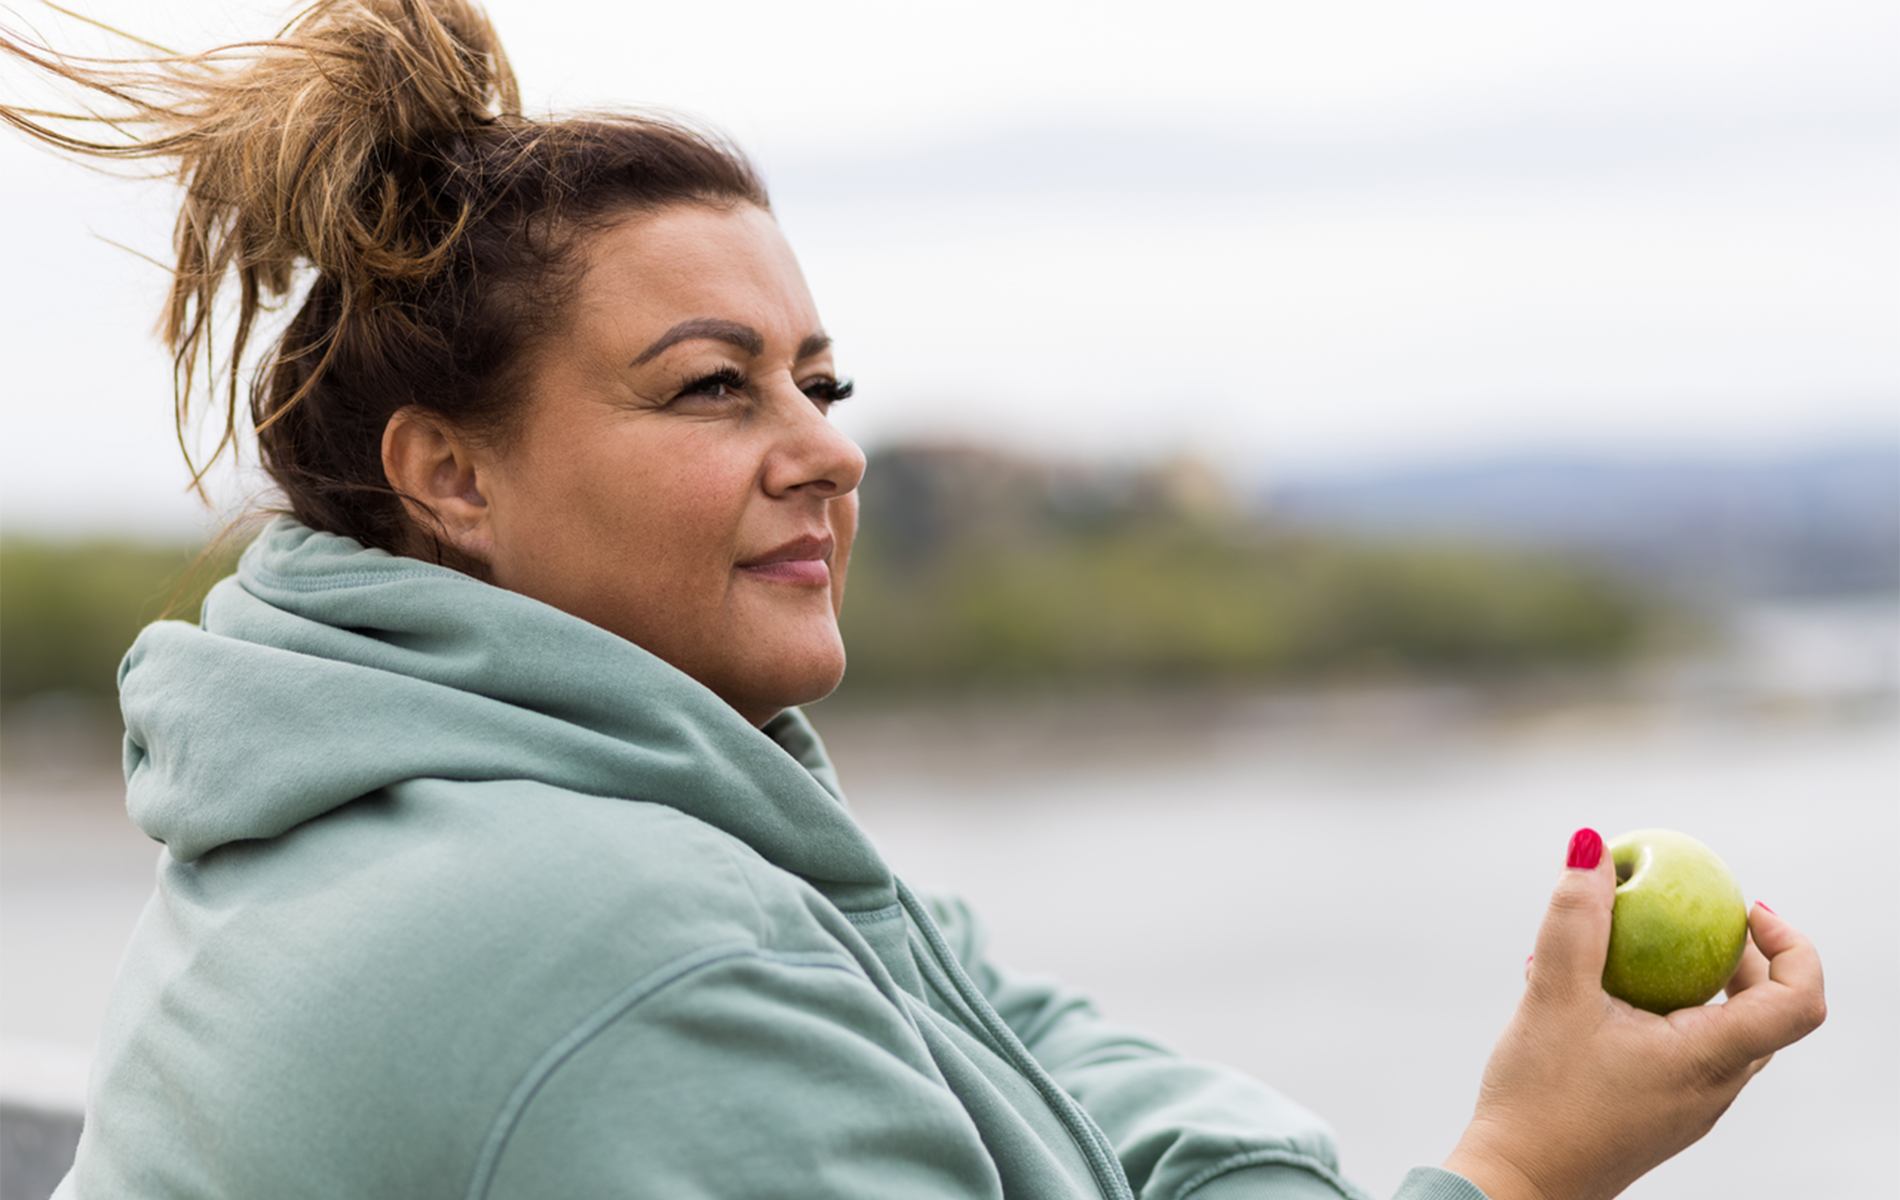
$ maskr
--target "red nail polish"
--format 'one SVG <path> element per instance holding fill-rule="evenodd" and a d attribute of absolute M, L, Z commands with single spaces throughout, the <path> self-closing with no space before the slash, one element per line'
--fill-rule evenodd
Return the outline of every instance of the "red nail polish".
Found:
<path fill-rule="evenodd" d="M 1570 840 L 1566 865 L 1570 869 L 1594 870 L 1601 860 L 1603 845 L 1600 835 L 1592 829 L 1586 827 L 1576 831 Z"/>
<path fill-rule="evenodd" d="M 1754 903 L 1773 914 L 1776 912 L 1773 909 L 1759 900 Z"/>

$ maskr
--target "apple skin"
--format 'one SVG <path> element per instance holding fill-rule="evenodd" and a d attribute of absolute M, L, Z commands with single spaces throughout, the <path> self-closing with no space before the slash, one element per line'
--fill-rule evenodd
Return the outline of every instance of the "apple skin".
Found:
<path fill-rule="evenodd" d="M 1657 1015 L 1707 1002 L 1729 981 L 1744 952 L 1748 915 L 1747 904 L 1731 871 L 1710 849 L 1689 836 L 1669 830 L 1649 829 L 1624 833 L 1607 845 L 1618 875 L 1608 953 L 1602 980 L 1604 991 Z"/>

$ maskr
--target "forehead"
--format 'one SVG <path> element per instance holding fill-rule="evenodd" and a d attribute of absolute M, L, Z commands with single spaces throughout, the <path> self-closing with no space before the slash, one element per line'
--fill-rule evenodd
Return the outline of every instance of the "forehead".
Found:
<path fill-rule="evenodd" d="M 586 271 L 575 299 L 575 320 L 589 324 L 607 321 L 615 325 L 668 328 L 684 319 L 710 318 L 734 321 L 754 327 L 770 341 L 785 336 L 796 342 L 819 330 L 818 313 L 791 249 L 770 214 L 748 203 L 730 207 L 680 206 L 629 216 L 589 236 L 580 247 Z"/>

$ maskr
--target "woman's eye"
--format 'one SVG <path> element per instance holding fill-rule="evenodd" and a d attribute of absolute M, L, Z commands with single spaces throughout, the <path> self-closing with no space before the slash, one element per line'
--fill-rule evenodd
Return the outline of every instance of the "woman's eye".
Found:
<path fill-rule="evenodd" d="M 676 400 L 696 401 L 713 400 L 722 401 L 739 398 L 749 384 L 744 374 L 733 368 L 724 368 L 687 383 L 676 396 Z"/>
<path fill-rule="evenodd" d="M 850 398 L 854 390 L 854 384 L 848 380 L 841 380 L 826 376 L 806 381 L 801 387 L 805 394 L 823 408 Z"/>

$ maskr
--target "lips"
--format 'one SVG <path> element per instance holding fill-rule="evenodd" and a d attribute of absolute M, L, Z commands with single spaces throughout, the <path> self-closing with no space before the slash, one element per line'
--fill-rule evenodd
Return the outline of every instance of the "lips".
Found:
<path fill-rule="evenodd" d="M 753 558 L 737 564 L 737 568 L 748 576 L 765 581 L 801 585 L 830 585 L 830 575 L 828 561 L 834 549 L 834 539 L 828 536 L 803 535 Z"/>

